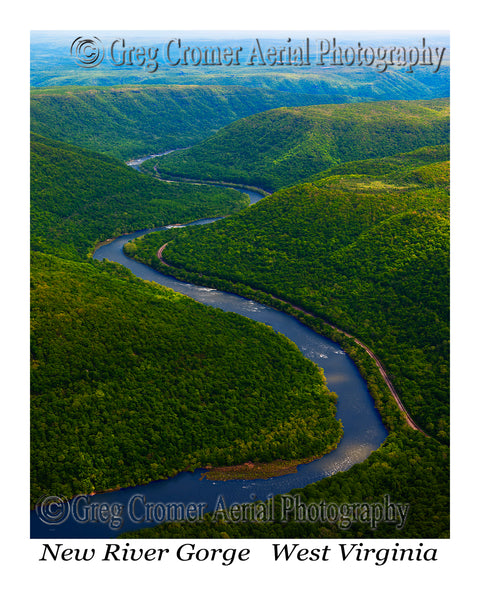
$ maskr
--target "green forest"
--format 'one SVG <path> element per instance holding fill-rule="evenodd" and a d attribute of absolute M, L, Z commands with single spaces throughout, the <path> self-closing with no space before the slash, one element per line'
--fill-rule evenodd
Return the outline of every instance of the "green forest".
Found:
<path fill-rule="evenodd" d="M 400 530 L 393 524 L 382 523 L 375 529 L 371 529 L 370 524 L 354 523 L 347 529 L 336 522 L 300 522 L 290 517 L 285 523 L 278 512 L 282 501 L 277 497 L 274 501 L 276 511 L 272 522 L 260 523 L 215 520 L 208 514 L 199 522 L 173 522 L 122 534 L 120 538 L 288 538 L 311 539 L 340 538 L 376 539 L 391 538 L 448 538 L 449 524 L 449 462 L 446 448 L 421 433 L 411 431 L 407 433 L 391 433 L 384 444 L 365 461 L 352 467 L 347 471 L 341 472 L 300 489 L 290 491 L 291 496 L 299 495 L 304 504 L 323 502 L 340 504 L 360 502 L 382 503 L 386 494 L 397 502 L 409 504 L 409 511 L 404 528 Z"/>
<path fill-rule="evenodd" d="M 44 494 L 71 495 L 145 483 L 201 466 L 238 464 L 248 460 L 266 462 L 276 458 L 297 459 L 322 455 L 335 447 L 341 436 L 341 425 L 335 418 L 335 396 L 326 389 L 324 376 L 315 365 L 303 357 L 294 344 L 268 327 L 237 315 L 205 306 L 161 286 L 139 280 L 118 265 L 71 261 L 40 253 L 33 253 L 31 266 L 32 286 L 31 466 L 33 502 Z"/>
<path fill-rule="evenodd" d="M 127 254 L 178 277 L 249 296 L 293 314 L 307 325 L 339 342 L 356 362 L 390 433 L 385 443 L 363 463 L 298 491 L 305 500 L 377 502 L 386 494 L 411 505 L 406 529 L 356 527 L 342 532 L 334 525 L 276 522 L 269 524 L 176 523 L 129 534 L 138 537 L 448 537 L 449 509 L 448 445 L 449 435 L 449 276 L 449 107 L 446 99 L 362 103 L 361 91 L 408 98 L 399 72 L 384 79 L 393 86 L 380 90 L 361 76 L 342 97 L 342 74 L 335 74 L 307 92 L 309 76 L 300 78 L 290 75 L 265 81 L 265 89 L 254 89 L 255 73 L 251 73 L 248 86 L 90 86 L 42 88 L 32 91 L 31 185 L 32 279 L 32 417 L 32 505 L 42 494 L 71 495 L 144 483 L 203 465 L 233 465 L 248 461 L 299 460 L 329 452 L 341 438 L 341 423 L 335 420 L 335 396 L 328 391 L 323 374 L 285 338 L 247 319 L 201 305 L 157 285 L 140 281 L 121 266 L 91 260 L 96 244 L 134 230 L 228 214 L 228 218 L 198 229 L 173 229 L 149 235 L 126 246 Z M 158 181 L 155 168 L 163 175 L 245 183 L 276 191 L 248 209 L 246 195 L 231 189 Z M 358 337 L 380 357 L 401 398 L 422 431 L 411 431 L 369 355 L 328 323 Z M 117 160 L 194 144 L 192 148 L 144 163 L 142 175 Z M 332 94 L 333 85 L 339 94 L 320 107 L 314 94 Z M 159 246 L 169 241 L 163 256 L 171 266 L 164 266 L 156 257 Z"/>
<path fill-rule="evenodd" d="M 190 177 L 206 180 L 217 180 L 256 185 L 270 191 L 292 185 L 343 162 L 383 157 L 413 150 L 420 147 L 449 143 L 449 99 L 424 101 L 369 102 L 274 109 L 235 121 L 204 141 L 191 148 L 145 162 L 141 167 L 152 174 L 155 166 L 161 176 Z"/>
<path fill-rule="evenodd" d="M 211 186 L 203 187 L 181 184 L 167 184 L 141 174 L 117 160 L 107 156 L 32 134 L 31 139 L 31 248 L 70 258 L 85 258 L 97 243 L 114 236 L 144 228 L 149 228 L 179 222 L 186 223 L 201 217 L 223 216 L 248 205 L 248 197 L 238 191 Z"/>

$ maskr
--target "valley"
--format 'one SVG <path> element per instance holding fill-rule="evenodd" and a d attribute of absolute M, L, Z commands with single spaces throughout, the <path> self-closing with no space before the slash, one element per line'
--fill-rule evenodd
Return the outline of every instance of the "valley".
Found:
<path fill-rule="evenodd" d="M 336 343 L 355 363 L 389 435 L 349 464 L 296 489 L 305 502 L 380 502 L 386 494 L 412 507 L 402 532 L 386 523 L 373 530 L 361 523 L 344 532 L 334 523 L 281 522 L 278 514 L 268 523 L 216 523 L 207 515 L 201 523 L 173 522 L 123 534 L 134 537 L 448 537 L 449 349 L 449 104 L 446 98 L 378 100 L 331 95 L 327 104 L 298 84 L 292 91 L 214 83 L 193 85 L 60 86 L 32 89 L 32 248 L 32 505 L 45 493 L 70 497 L 156 482 L 195 469 L 290 461 L 296 464 L 335 453 L 347 431 L 338 416 L 335 377 L 300 353 L 299 347 L 272 327 L 221 309 L 207 307 L 161 285 L 140 280 L 119 264 L 95 260 L 94 250 L 132 231 L 124 252 L 140 263 L 209 291 L 224 290 L 275 309 Z M 161 181 L 168 178 L 244 184 L 273 192 L 251 206 L 244 191 L 223 186 Z M 421 430 L 411 429 L 366 345 L 376 355 L 409 414 Z M 141 163 L 137 172 L 123 162 L 185 146 L 192 146 Z M 147 230 L 204 219 L 202 227 L 171 227 L 152 233 Z M 286 73 L 282 85 L 293 81 Z"/>

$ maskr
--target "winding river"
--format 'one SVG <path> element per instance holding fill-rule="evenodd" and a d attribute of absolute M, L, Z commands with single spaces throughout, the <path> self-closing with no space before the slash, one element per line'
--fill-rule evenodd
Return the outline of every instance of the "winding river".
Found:
<path fill-rule="evenodd" d="M 266 500 L 275 494 L 285 494 L 360 463 L 385 441 L 387 433 L 365 383 L 353 362 L 338 345 L 314 332 L 292 317 L 277 310 L 233 294 L 183 282 L 159 272 L 126 256 L 122 248 L 128 241 L 161 228 L 138 231 L 118 238 L 98 248 L 93 255 L 98 260 L 106 259 L 125 265 L 135 275 L 147 281 L 154 281 L 207 305 L 234 312 L 271 326 L 294 342 L 305 356 L 321 367 L 324 371 L 329 389 L 338 395 L 337 414 L 344 426 L 344 434 L 337 448 L 328 455 L 299 467 L 296 473 L 263 480 L 210 481 L 204 478 L 205 469 L 198 469 L 192 473 L 184 472 L 166 480 L 157 481 L 144 485 L 88 496 L 81 496 L 65 504 L 52 504 L 42 512 L 38 509 L 31 512 L 31 538 L 112 538 L 124 532 L 155 525 L 165 519 L 166 513 L 174 507 L 179 515 L 188 508 L 193 521 L 196 517 L 195 507 L 200 507 L 198 514 L 214 510 L 220 506 Z M 252 204 L 263 198 L 259 193 L 242 189 L 248 193 Z M 203 225 L 216 219 L 202 219 L 189 225 Z M 128 164 L 137 169 L 142 158 Z"/>

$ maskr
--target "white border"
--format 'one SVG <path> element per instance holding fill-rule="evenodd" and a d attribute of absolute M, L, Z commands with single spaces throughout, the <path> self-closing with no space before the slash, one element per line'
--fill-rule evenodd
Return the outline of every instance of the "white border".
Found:
<path fill-rule="evenodd" d="M 143 594 L 176 598 L 247 597 L 276 596 L 282 598 L 304 594 L 345 598 L 389 598 L 471 596 L 461 590 L 471 589 L 475 570 L 473 566 L 476 519 L 475 493 L 470 488 L 476 474 L 467 458 L 475 456 L 472 443 L 479 395 L 471 374 L 475 372 L 476 313 L 478 309 L 477 274 L 477 245 L 478 185 L 471 175 L 477 172 L 478 94 L 473 6 L 464 2 L 421 2 L 409 0 L 399 3 L 342 1 L 328 5 L 317 0 L 299 3 L 244 1 L 237 3 L 179 1 L 173 9 L 149 0 L 135 5 L 124 1 L 104 5 L 91 1 L 69 7 L 64 1 L 44 2 L 13 9 L 14 15 L 4 15 L 8 28 L 1 42 L 3 62 L 2 77 L 2 132 L 7 132 L 2 145 L 4 231 L 2 236 L 4 261 L 2 358 L 4 426 L 3 431 L 2 507 L 7 534 L 3 536 L 2 552 L 16 597 L 28 592 L 38 598 L 54 598 L 60 593 L 70 598 L 98 597 L 108 594 L 124 599 Z M 452 202 L 454 211 L 452 299 L 453 349 L 452 393 L 454 428 L 452 539 L 432 542 L 441 551 L 438 563 L 394 564 L 378 567 L 360 563 L 347 567 L 339 563 L 304 563 L 279 565 L 270 560 L 271 542 L 232 540 L 233 547 L 250 547 L 259 558 L 239 566 L 213 568 L 209 565 L 134 563 L 47 564 L 38 562 L 41 545 L 28 539 L 28 524 L 24 519 L 28 495 L 28 385 L 26 363 L 28 348 L 28 294 L 25 276 L 28 272 L 28 166 L 26 162 L 28 139 L 29 32 L 33 29 L 60 29 L 255 30 L 450 30 L 452 53 L 452 159 L 453 163 Z M 76 544 L 80 547 L 92 547 L 92 540 Z M 315 546 L 319 543 L 304 541 L 302 545 Z M 148 546 L 166 545 L 161 540 Z M 214 547 L 214 539 L 204 543 Z"/>

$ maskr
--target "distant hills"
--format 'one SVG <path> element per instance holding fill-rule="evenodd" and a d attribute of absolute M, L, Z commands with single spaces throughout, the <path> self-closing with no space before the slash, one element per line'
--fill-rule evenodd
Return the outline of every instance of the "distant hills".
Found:
<path fill-rule="evenodd" d="M 382 99 L 386 95 L 378 93 L 378 88 L 369 82 L 367 96 L 349 95 L 351 91 L 339 83 L 336 91 L 322 85 L 321 78 L 302 79 L 305 85 L 300 85 L 299 80 L 293 76 L 283 78 L 284 86 L 278 78 L 268 78 L 274 89 L 267 86 L 209 85 L 126 85 L 110 87 L 77 86 L 33 89 L 31 95 L 31 130 L 38 134 L 100 152 L 125 160 L 131 158 L 198 143 L 233 121 L 275 108 L 362 102 L 366 99 Z M 291 122 L 288 113 L 283 113 L 284 127 L 301 127 L 295 134 L 300 135 L 310 124 L 313 113 L 300 114 L 298 109 Z M 229 133 L 249 136 L 244 141 L 249 151 L 257 144 L 258 138 L 246 129 L 243 133 L 236 128 L 245 126 L 241 123 Z M 257 179 L 263 166 L 262 148 L 272 141 L 264 138 L 250 160 L 259 160 Z M 259 127 L 274 127 L 265 116 L 262 125 L 256 122 Z M 224 142 L 221 136 L 213 142 L 218 150 Z M 405 97 L 393 90 L 387 97 Z M 345 134 L 340 130 L 332 133 Z M 425 144 L 434 142 L 423 140 Z"/>
<path fill-rule="evenodd" d="M 162 85 L 152 86 L 131 85 L 110 87 L 62 87 L 31 90 L 31 129 L 36 133 L 123 159 L 127 159 L 193 144 L 209 136 L 225 125 L 242 117 L 280 106 L 312 105 L 321 102 L 345 102 L 348 98 L 342 93 L 331 96 L 236 86 Z"/>
<path fill-rule="evenodd" d="M 426 44 L 448 48 L 440 69 L 435 74 L 432 66 L 417 66 L 409 72 L 405 67 L 389 65 L 385 72 L 380 72 L 376 67 L 357 64 L 348 67 L 331 64 L 325 67 L 317 65 L 317 46 L 315 39 L 324 37 L 326 33 L 310 32 L 312 65 L 292 66 L 286 64 L 262 67 L 257 65 L 246 66 L 246 58 L 255 44 L 255 38 L 261 38 L 264 49 L 272 43 L 278 47 L 283 46 L 292 32 L 272 34 L 268 32 L 239 36 L 223 36 L 221 32 L 210 32 L 202 39 L 190 32 L 182 35 L 183 47 L 192 45 L 201 47 L 215 45 L 222 47 L 236 45 L 244 47 L 246 57 L 238 66 L 219 66 L 211 67 L 199 65 L 167 64 L 164 49 L 160 48 L 155 60 L 155 71 L 150 72 L 133 61 L 130 65 L 116 66 L 108 58 L 108 48 L 117 37 L 125 37 L 127 46 L 154 47 L 172 38 L 168 32 L 151 32 L 147 37 L 140 32 L 130 32 L 121 36 L 115 31 L 98 33 L 107 51 L 105 59 L 93 69 L 82 69 L 71 55 L 70 48 L 75 36 L 72 32 L 31 32 L 31 85 L 35 87 L 139 85 L 145 86 L 160 85 L 242 86 L 273 91 L 317 95 L 317 103 L 328 103 L 330 98 L 344 96 L 344 101 L 434 98 L 448 96 L 450 76 L 448 35 L 435 35 L 430 31 Z M 352 35 L 336 35 L 339 45 L 350 46 L 362 41 L 375 46 L 419 46 L 423 35 L 412 32 L 408 35 L 397 35 L 393 32 L 380 32 L 372 37 L 372 32 L 357 32 Z M 295 37 L 300 44 L 304 41 L 304 35 Z"/>

